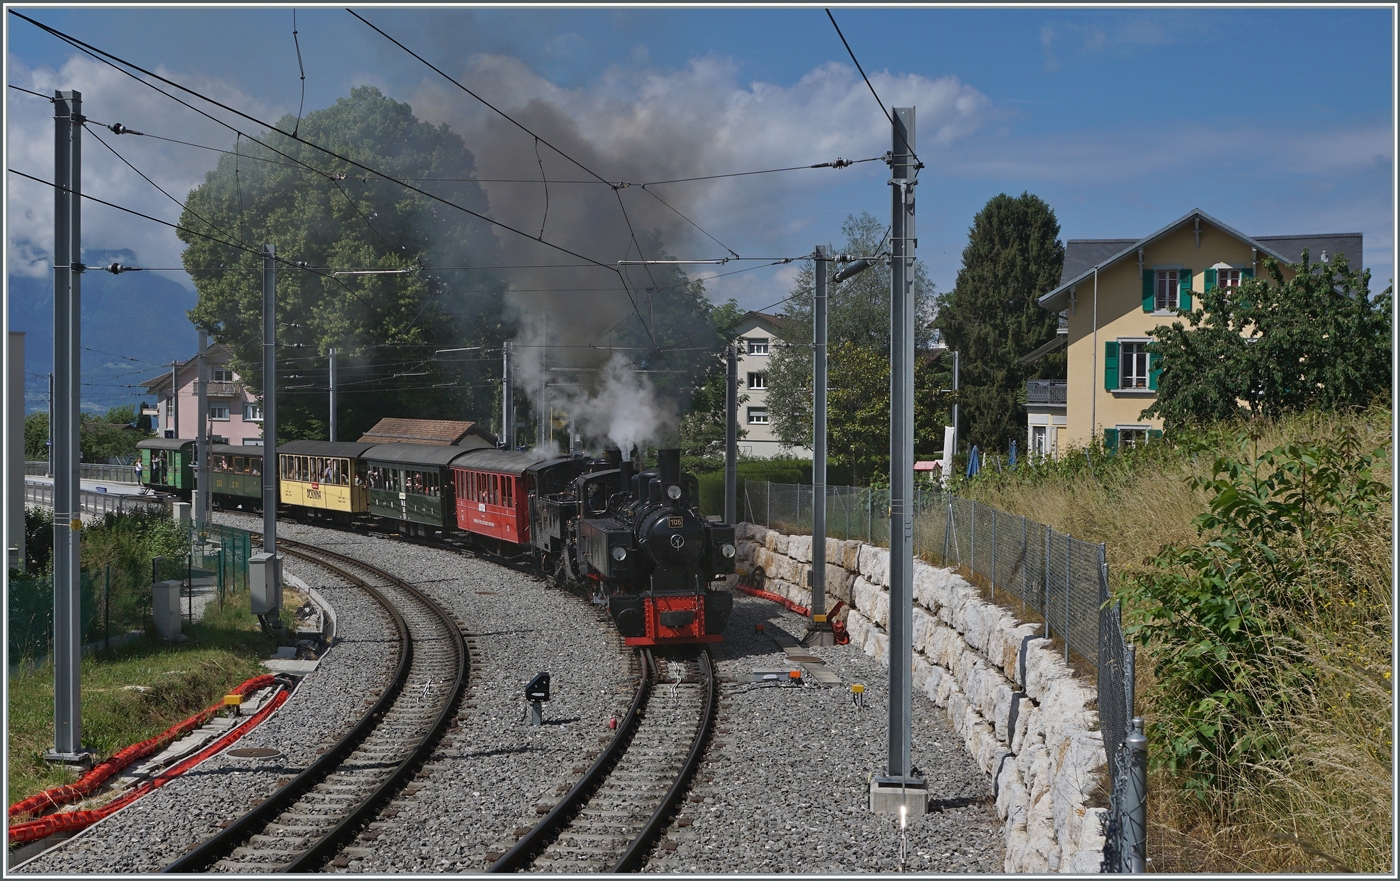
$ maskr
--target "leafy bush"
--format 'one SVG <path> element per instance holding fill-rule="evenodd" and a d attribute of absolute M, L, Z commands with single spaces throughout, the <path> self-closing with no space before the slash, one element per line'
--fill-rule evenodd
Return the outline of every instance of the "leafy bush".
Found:
<path fill-rule="evenodd" d="M 1144 568 L 1125 573 L 1124 604 L 1128 634 L 1150 648 L 1157 682 L 1156 713 L 1148 738 L 1157 745 L 1153 765 L 1179 776 L 1184 787 L 1202 797 L 1229 791 L 1254 769 L 1278 758 L 1285 751 L 1285 722 L 1316 689 L 1319 671 L 1303 647 L 1305 629 L 1345 614 L 1358 601 L 1350 536 L 1388 514 L 1389 488 L 1371 472 L 1385 450 L 1364 450 L 1359 431 L 1351 425 L 1327 443 L 1305 440 L 1288 442 L 1260 454 L 1216 457 L 1210 477 L 1190 477 L 1192 487 L 1207 494 L 1208 510 L 1194 519 L 1200 541 L 1167 545 Z M 1241 451 L 1248 449 L 1249 435 L 1240 431 L 1234 440 Z"/>

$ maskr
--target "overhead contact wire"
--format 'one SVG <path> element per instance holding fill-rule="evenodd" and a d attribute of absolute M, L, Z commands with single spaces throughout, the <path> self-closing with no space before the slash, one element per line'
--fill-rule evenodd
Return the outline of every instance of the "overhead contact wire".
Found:
<path fill-rule="evenodd" d="M 103 56 L 233 114 L 356 167 L 438 202 L 530 240 L 539 242 L 536 238 L 521 230 L 411 185 L 399 179 L 298 136 L 294 138 L 287 132 L 269 123 L 206 96 L 196 91 L 75 38 L 11 9 L 9 12 L 64 41 L 89 53 Z M 545 246 L 585 261 L 600 268 L 617 271 L 614 267 L 550 242 L 540 242 Z M 235 132 L 240 130 L 177 98 L 167 95 L 180 103 Z M 286 155 L 248 135 L 244 135 L 281 155 Z M 151 84 L 133 76 L 139 82 L 152 88 Z M 295 157 L 285 156 L 295 161 Z"/>

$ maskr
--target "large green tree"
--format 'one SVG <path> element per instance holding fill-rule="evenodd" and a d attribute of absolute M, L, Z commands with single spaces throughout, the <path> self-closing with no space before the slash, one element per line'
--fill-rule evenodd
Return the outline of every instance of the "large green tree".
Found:
<path fill-rule="evenodd" d="M 690 410 L 681 418 L 678 431 L 680 444 L 684 454 L 691 458 L 694 468 L 713 469 L 723 466 L 726 420 L 726 400 L 725 389 L 727 365 L 723 352 L 710 352 L 703 372 L 691 397 Z M 707 341 L 720 342 L 731 340 L 744 313 L 733 299 L 712 308 L 709 315 L 709 324 L 715 332 L 701 334 Z M 748 435 L 748 431 L 740 426 L 737 433 L 739 440 Z M 747 395 L 739 394 L 739 404 L 747 399 Z"/>
<path fill-rule="evenodd" d="M 1148 332 L 1155 340 L 1147 347 L 1158 373 L 1157 399 L 1142 415 L 1163 418 L 1167 430 L 1248 415 L 1272 417 L 1309 408 L 1328 410 L 1363 406 L 1391 391 L 1391 315 L 1393 287 L 1372 298 L 1369 293 L 1370 271 L 1354 272 L 1341 254 L 1327 263 L 1312 263 L 1306 251 L 1299 263 L 1289 265 L 1292 277 L 1272 258 L 1262 261 L 1266 277 L 1244 279 L 1238 288 L 1213 286 L 1201 296 L 1202 309 L 1182 314 L 1187 318 Z"/>
<path fill-rule="evenodd" d="M 488 419 L 500 360 L 487 352 L 513 333 L 503 314 L 503 281 L 490 271 L 463 267 L 500 265 L 500 248 L 488 223 L 309 146 L 314 143 L 482 215 L 488 213 L 485 195 L 474 179 L 475 160 L 456 133 L 416 119 L 409 105 L 389 99 L 373 87 L 359 87 L 330 107 L 297 120 L 284 116 L 277 128 L 300 133 L 300 141 L 272 131 L 259 137 L 264 145 L 240 140 L 190 195 L 182 218 L 185 265 L 194 277 L 200 299 L 190 318 L 233 351 L 233 368 L 253 391 L 262 393 L 260 245 L 271 242 L 282 262 L 277 268 L 279 369 L 278 437 L 324 437 L 328 413 L 328 348 L 338 348 L 339 438 L 353 438 L 382 416 Z M 482 347 L 465 354 L 435 355 L 438 349 Z"/>
<path fill-rule="evenodd" d="M 110 409 L 103 415 L 85 413 L 80 415 L 79 432 L 80 460 L 91 463 L 105 463 L 113 459 L 124 460 L 134 456 L 137 442 L 150 434 L 142 425 L 135 405 L 122 405 Z M 49 416 L 44 412 L 35 412 L 26 417 L 24 427 L 26 460 L 43 461 L 48 460 Z"/>
<path fill-rule="evenodd" d="M 1036 300 L 1059 284 L 1065 254 L 1054 212 L 1041 198 L 1025 192 L 1017 198 L 1003 193 L 993 197 L 975 217 L 954 289 L 940 298 L 936 324 L 945 345 L 960 353 L 960 447 L 980 446 L 983 450 L 1003 450 L 1009 439 L 1025 435 L 1025 383 L 1027 379 L 1064 377 L 1064 352 L 1056 353 L 1030 365 L 1017 364 L 1017 359 L 1052 339 L 1057 331 L 1058 317 L 1039 306 Z"/>
<path fill-rule="evenodd" d="M 875 469 L 868 459 L 888 456 L 888 400 L 890 329 L 890 269 L 882 259 L 874 259 L 872 267 L 839 284 L 828 284 L 828 427 L 831 456 L 848 456 L 854 439 L 861 470 Z M 768 376 L 768 403 L 772 429 L 786 446 L 810 446 L 812 434 L 813 318 L 815 290 L 815 264 L 809 260 L 801 266 L 781 315 L 785 344 L 771 354 Z M 846 241 L 830 250 L 833 255 L 872 257 L 887 251 L 886 228 L 872 214 L 848 217 L 842 228 Z M 935 292 L 923 263 L 916 260 L 911 278 L 916 310 L 915 349 L 927 351 L 932 339 L 931 319 Z M 885 412 L 882 419 L 876 418 L 863 397 L 859 412 L 837 404 L 838 390 L 860 388 L 883 397 Z M 916 428 L 916 446 L 941 443 L 941 434 L 935 426 L 926 433 Z M 840 267 L 838 263 L 828 270 L 833 277 Z"/>

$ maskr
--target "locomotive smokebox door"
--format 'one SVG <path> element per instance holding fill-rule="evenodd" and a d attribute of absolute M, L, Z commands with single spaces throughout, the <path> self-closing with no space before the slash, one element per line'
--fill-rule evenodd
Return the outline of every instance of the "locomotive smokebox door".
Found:
<path fill-rule="evenodd" d="M 525 689 L 525 696 L 528 701 L 534 702 L 550 700 L 550 674 L 546 672 L 540 672 L 529 682 Z"/>

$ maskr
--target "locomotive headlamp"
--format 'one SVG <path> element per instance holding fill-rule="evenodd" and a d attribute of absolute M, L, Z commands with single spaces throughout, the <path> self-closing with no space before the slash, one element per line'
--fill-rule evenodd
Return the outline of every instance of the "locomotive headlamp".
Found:
<path fill-rule="evenodd" d="M 732 558 L 735 556 L 736 550 L 734 545 L 730 543 L 724 543 L 720 548 L 720 553 L 726 558 Z"/>
<path fill-rule="evenodd" d="M 682 488 L 678 485 L 671 485 L 666 489 L 667 496 L 672 500 L 676 500 L 680 498 L 682 494 Z"/>
<path fill-rule="evenodd" d="M 611 557 L 616 561 L 621 562 L 627 557 L 627 549 L 622 546 L 614 546 L 611 551 Z"/>

